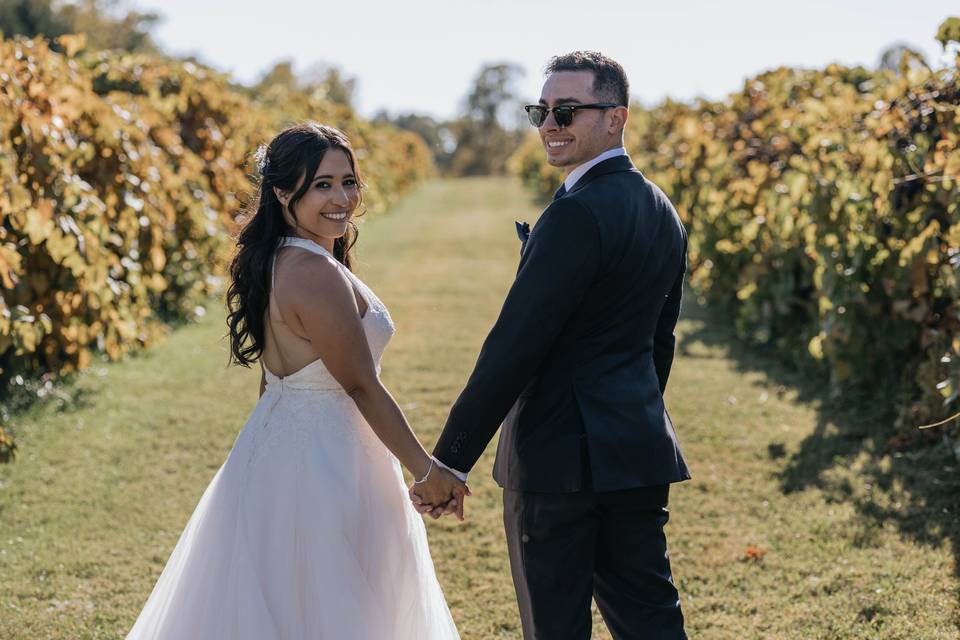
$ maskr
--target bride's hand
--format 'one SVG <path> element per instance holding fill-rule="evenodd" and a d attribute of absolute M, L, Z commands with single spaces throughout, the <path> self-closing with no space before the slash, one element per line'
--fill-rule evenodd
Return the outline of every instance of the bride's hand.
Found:
<path fill-rule="evenodd" d="M 450 472 L 434 464 L 425 480 L 421 482 L 414 483 L 410 488 L 409 495 L 416 509 L 422 514 L 430 514 L 435 520 L 445 513 L 455 513 L 460 521 L 464 520 L 463 507 L 464 497 L 471 495 L 469 487 Z"/>

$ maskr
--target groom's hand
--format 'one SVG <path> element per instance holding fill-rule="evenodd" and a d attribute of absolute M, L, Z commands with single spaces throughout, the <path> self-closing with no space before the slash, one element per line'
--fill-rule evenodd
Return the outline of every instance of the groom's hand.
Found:
<path fill-rule="evenodd" d="M 415 509 L 422 515 L 428 515 L 434 519 L 438 519 L 443 515 L 453 513 L 457 515 L 458 519 L 464 520 L 463 509 L 463 495 L 457 495 L 451 497 L 447 502 L 436 505 L 423 503 L 421 498 L 415 494 L 411 487 L 410 497 Z"/>
<path fill-rule="evenodd" d="M 471 495 L 468 486 L 447 470 L 434 465 L 424 482 L 412 484 L 409 491 L 410 498 L 418 512 L 422 514 L 428 514 L 435 519 L 446 513 L 455 513 L 460 521 L 464 520 L 463 505 L 465 496 Z"/>
<path fill-rule="evenodd" d="M 436 505 L 423 504 L 417 505 L 415 501 L 415 508 L 422 514 L 429 514 L 433 519 L 437 519 L 443 515 L 454 513 L 462 522 L 464 519 L 464 494 L 455 489 L 454 494 L 447 503 Z"/>

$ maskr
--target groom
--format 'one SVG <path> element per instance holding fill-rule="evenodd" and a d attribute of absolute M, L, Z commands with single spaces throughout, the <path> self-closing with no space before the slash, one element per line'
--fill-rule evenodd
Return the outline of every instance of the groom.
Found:
<path fill-rule="evenodd" d="M 615 639 L 685 639 L 678 593 L 672 581 L 665 537 L 669 484 L 690 478 L 662 397 L 672 363 L 686 257 L 687 233 L 667 197 L 634 167 L 623 146 L 623 129 L 628 117 L 628 81 L 620 64 L 598 53 L 581 51 L 553 58 L 547 68 L 539 104 L 526 107 L 531 123 L 537 128 L 550 164 L 567 170 L 565 181 L 523 244 L 518 272 L 498 319 L 484 343 L 472 375 L 452 409 L 433 456 L 464 479 L 503 422 L 493 475 L 504 491 L 504 523 L 525 638 L 554 640 L 590 638 L 592 597 Z M 410 496 L 425 495 L 415 484 Z"/>

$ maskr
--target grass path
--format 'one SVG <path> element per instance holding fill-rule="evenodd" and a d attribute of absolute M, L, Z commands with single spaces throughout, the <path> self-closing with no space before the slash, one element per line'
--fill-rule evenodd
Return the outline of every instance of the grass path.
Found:
<path fill-rule="evenodd" d="M 885 454 L 885 438 L 869 438 L 864 411 L 843 409 L 843 400 L 827 402 L 793 376 L 732 343 L 729 331 L 691 301 L 685 306 L 667 400 L 695 480 L 673 488 L 668 536 L 691 639 L 783 638 L 893 638 L 934 640 L 960 637 L 960 578 L 957 567 L 960 490 L 952 460 L 938 447 Z M 156 349 L 121 363 L 99 366 L 66 387 L 71 403 L 50 402 L 15 417 L 22 457 L 0 468 L 0 639 L 118 638 L 129 629 L 204 487 L 224 459 L 256 397 L 258 372 L 226 368 L 222 310 L 212 304 L 204 321 L 177 331 Z M 501 178 L 432 182 L 384 217 L 367 220 L 361 231 L 358 272 L 389 305 L 399 330 L 385 357 L 383 376 L 425 441 L 432 444 L 509 286 L 519 256 L 513 221 L 538 215 L 516 183 Z M 432 552 L 454 616 L 466 640 L 521 637 L 500 519 L 500 493 L 490 477 L 493 445 L 473 472 L 467 523 L 428 522 Z M 597 619 L 594 637 L 610 638 Z"/>

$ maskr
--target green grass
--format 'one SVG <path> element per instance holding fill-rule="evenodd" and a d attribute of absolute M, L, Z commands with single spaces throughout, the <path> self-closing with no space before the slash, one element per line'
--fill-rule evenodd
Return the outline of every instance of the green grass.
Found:
<path fill-rule="evenodd" d="M 679 329 L 680 341 L 667 399 L 695 480 L 673 487 L 668 538 L 691 638 L 865 638 L 939 639 L 960 637 L 960 576 L 957 568 L 960 484 L 954 462 L 940 446 L 887 454 L 885 437 L 873 437 L 870 412 L 850 399 L 826 400 L 815 387 L 735 344 L 728 329 L 688 299 Z M 226 367 L 222 309 L 213 303 L 204 321 L 179 330 L 153 350 L 118 364 L 99 365 L 64 388 L 72 402 L 46 402 L 14 417 L 22 455 L 14 464 L 0 466 L 0 638 L 117 638 L 128 631 L 206 484 L 224 459 L 257 396 L 258 372 Z M 384 359 L 384 377 L 426 443 L 431 445 L 464 382 L 516 269 L 518 245 L 512 220 L 533 220 L 538 213 L 515 182 L 501 178 L 433 182 L 405 200 L 389 215 L 366 221 L 361 230 L 358 272 L 389 305 L 399 330 Z M 428 522 L 433 558 L 464 639 L 519 638 L 520 632 L 501 523 L 499 490 L 490 477 L 494 446 L 490 447 L 470 477 L 475 497 L 467 503 L 468 522 Z M 762 549 L 762 559 L 744 559 L 748 545 Z M 597 617 L 595 637 L 610 638 Z"/>

